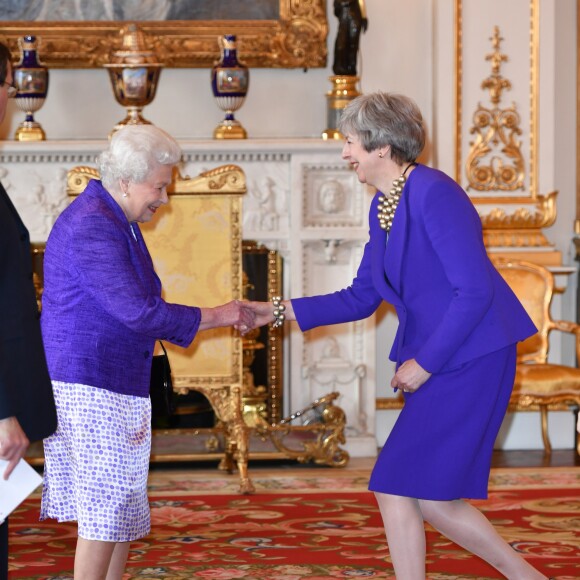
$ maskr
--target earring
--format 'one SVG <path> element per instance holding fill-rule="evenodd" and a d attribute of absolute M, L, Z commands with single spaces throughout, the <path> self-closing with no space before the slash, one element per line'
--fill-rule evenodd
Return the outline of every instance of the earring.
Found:
<path fill-rule="evenodd" d="M 120 188 L 122 192 L 122 196 L 123 198 L 127 198 L 128 196 L 128 188 L 129 182 L 125 180 L 120 180 L 119 183 Z"/>
<path fill-rule="evenodd" d="M 378 153 L 380 159 L 381 157 L 381 160 L 384 156 L 385 155 L 381 152 Z"/>

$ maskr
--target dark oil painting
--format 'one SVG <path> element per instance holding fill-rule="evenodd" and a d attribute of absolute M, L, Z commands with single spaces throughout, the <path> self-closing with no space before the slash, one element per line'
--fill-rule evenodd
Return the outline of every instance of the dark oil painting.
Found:
<path fill-rule="evenodd" d="M 278 20 L 280 16 L 280 0 L 0 0 L 1 21 L 35 21 L 39 22 L 60 21 L 127 21 L 220 20 Z"/>

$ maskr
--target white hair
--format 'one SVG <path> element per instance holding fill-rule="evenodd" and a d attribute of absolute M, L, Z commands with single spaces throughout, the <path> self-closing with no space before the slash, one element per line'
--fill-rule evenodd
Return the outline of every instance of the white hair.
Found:
<path fill-rule="evenodd" d="M 97 159 L 101 179 L 105 188 L 111 191 L 117 191 L 121 180 L 137 183 L 144 182 L 157 165 L 175 165 L 181 158 L 181 150 L 174 138 L 161 129 L 153 125 L 127 125 L 114 133 L 107 149 L 102 152 Z"/>

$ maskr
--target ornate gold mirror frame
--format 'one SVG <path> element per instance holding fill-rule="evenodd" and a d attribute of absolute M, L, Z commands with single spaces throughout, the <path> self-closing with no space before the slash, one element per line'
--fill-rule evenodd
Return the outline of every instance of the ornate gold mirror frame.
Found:
<path fill-rule="evenodd" d="M 274 68 L 302 68 L 325 67 L 327 54 L 326 41 L 328 30 L 325 0 L 279 0 L 279 16 L 278 20 L 139 21 L 139 27 L 152 39 L 159 59 L 168 68 L 211 68 L 219 55 L 217 37 L 226 33 L 237 35 L 240 54 L 245 64 L 251 67 Z M 28 34 L 37 35 L 41 40 L 40 50 L 43 61 L 50 68 L 98 68 L 108 61 L 110 53 L 119 47 L 121 39 L 119 32 L 126 22 L 116 21 L 73 21 L 45 22 L 0 21 L 0 37 L 7 42 L 14 54 L 18 54 L 18 38 Z"/>

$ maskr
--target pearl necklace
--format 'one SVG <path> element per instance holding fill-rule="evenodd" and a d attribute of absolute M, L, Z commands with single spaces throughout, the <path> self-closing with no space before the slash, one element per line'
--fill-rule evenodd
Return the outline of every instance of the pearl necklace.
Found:
<path fill-rule="evenodd" d="M 388 197 L 383 194 L 378 198 L 379 203 L 378 206 L 378 218 L 380 227 L 388 233 L 390 231 L 396 210 L 400 201 L 403 189 L 407 179 L 406 174 L 410 167 L 417 165 L 415 162 L 411 162 L 405 169 L 401 175 L 393 181 L 393 186 L 389 193 Z"/>

